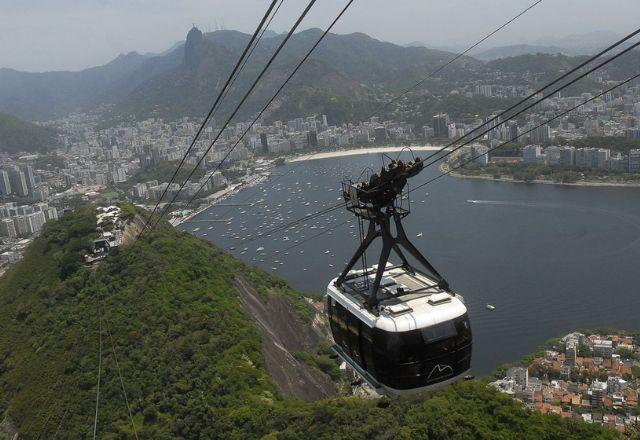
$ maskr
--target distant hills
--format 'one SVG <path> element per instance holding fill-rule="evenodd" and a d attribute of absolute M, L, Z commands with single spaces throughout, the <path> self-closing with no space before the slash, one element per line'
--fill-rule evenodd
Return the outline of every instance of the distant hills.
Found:
<path fill-rule="evenodd" d="M 365 114 L 379 91 L 406 85 L 407 81 L 420 76 L 451 57 L 449 53 L 421 48 L 406 48 L 376 40 L 360 33 L 345 35 L 329 34 L 271 108 L 279 119 L 317 112 L 327 113 L 331 124 Z M 203 45 L 197 45 L 197 55 L 190 54 L 188 38 L 184 47 L 161 58 L 148 60 L 145 64 L 157 63 L 169 56 L 174 61 L 173 66 L 142 83 L 115 105 L 114 115 L 140 117 L 155 115 L 167 118 L 185 115 L 201 115 L 206 111 L 249 39 L 248 35 L 235 31 L 218 31 L 203 35 Z M 252 95 L 239 116 L 245 118 L 255 113 L 269 98 L 322 33 L 320 29 L 310 29 L 294 35 Z M 283 39 L 284 35 L 274 35 L 270 38 L 263 39 L 236 83 L 228 102 L 237 102 Z M 480 65 L 476 60 L 466 59 L 460 64 Z M 231 110 L 228 104 L 222 106 L 222 114 Z M 186 57 L 197 59 L 197 63 L 186 63 Z M 196 34 L 191 34 L 191 39 L 198 38 Z"/>
<path fill-rule="evenodd" d="M 105 118 L 105 124 L 156 116 L 169 119 L 185 116 L 200 116 L 207 111 L 250 36 L 237 31 L 225 30 L 203 34 L 194 27 L 185 41 L 177 43 L 163 53 L 142 55 L 134 52 L 120 56 L 107 64 L 77 72 L 26 73 L 10 69 L 0 69 L 0 110 L 28 120 L 47 120 L 61 117 L 74 112 L 110 108 Z M 359 120 L 370 114 L 380 100 L 413 84 L 452 58 L 454 53 L 413 45 L 406 47 L 377 40 L 361 33 L 342 35 L 330 33 L 274 103 L 267 115 L 268 119 L 284 119 L 314 113 L 326 113 L 331 124 Z M 536 71 L 544 70 L 543 80 L 582 60 L 565 55 L 560 58 L 549 58 L 562 51 L 561 46 L 547 45 L 533 46 L 521 45 L 492 49 L 479 54 L 483 61 L 466 56 L 420 87 L 434 93 L 447 94 L 457 87 L 473 82 L 492 82 L 504 71 L 522 71 L 523 65 Z M 309 29 L 294 35 L 235 119 L 245 119 L 255 114 L 279 86 L 296 64 L 323 32 L 319 29 Z M 228 103 L 237 102 L 285 36 L 271 31 L 267 38 L 263 38 L 229 95 Z M 630 70 L 634 62 L 622 61 L 612 68 L 614 78 Z M 219 121 L 231 110 L 232 104 L 224 104 L 218 116 Z M 542 52 L 532 56 L 531 51 Z"/>
<path fill-rule="evenodd" d="M 185 51 L 189 42 L 178 43 L 168 52 L 158 55 L 141 55 L 134 52 L 119 57 L 105 65 L 77 72 L 26 73 L 8 69 L 0 69 L 0 110 L 31 120 L 43 120 L 60 117 L 72 112 L 91 110 L 102 104 L 115 105 L 113 114 L 119 118 L 157 116 L 168 117 L 188 115 L 201 115 L 210 104 L 250 36 L 241 32 L 226 30 L 201 35 L 203 42 L 197 49 L 198 63 L 186 64 Z M 356 33 L 347 35 L 329 34 L 297 76 L 282 98 L 276 104 L 276 108 L 295 109 L 299 114 L 301 105 L 326 106 L 327 114 L 332 114 L 331 101 L 337 97 L 336 118 L 344 114 L 344 101 L 369 102 L 378 91 L 405 85 L 408 80 L 419 77 L 449 59 L 452 55 L 446 52 L 421 48 L 407 48 L 376 40 L 364 34 Z M 255 112 L 322 33 L 320 29 L 309 29 L 294 35 L 248 103 L 244 116 Z M 283 38 L 282 34 L 272 33 L 262 40 L 231 95 L 237 97 L 245 90 Z M 457 65 L 457 70 L 480 65 L 478 61 L 467 58 Z M 197 38 L 198 33 L 192 33 L 191 38 Z"/>
<path fill-rule="evenodd" d="M 7 68 L 0 69 L 0 111 L 8 112 L 24 119 L 35 120 L 44 120 L 59 117 L 77 111 L 91 109 L 102 103 L 108 103 L 116 97 L 131 91 L 144 75 L 145 71 L 140 69 L 147 58 L 134 52 L 126 55 L 121 55 L 106 65 L 91 68 L 77 72 L 54 72 L 36 73 L 22 72 Z"/>
<path fill-rule="evenodd" d="M 531 54 L 554 54 L 559 53 L 571 56 L 593 54 L 621 38 L 621 35 L 612 32 L 602 31 L 596 31 L 579 34 L 574 34 L 561 37 L 546 37 L 530 41 L 518 42 L 517 44 L 487 47 L 490 42 L 486 42 L 479 48 L 471 52 L 471 56 L 480 60 L 487 60 Z M 469 46 L 457 44 L 445 46 L 430 45 L 419 41 L 414 41 L 405 45 L 407 47 L 424 47 L 453 52 L 462 52 Z"/>
<path fill-rule="evenodd" d="M 0 112 L 0 152 L 8 153 L 27 152 L 41 152 L 54 148 L 56 141 L 56 134 L 54 130 L 24 121 L 14 116 Z"/>
<path fill-rule="evenodd" d="M 569 54 L 569 51 L 563 48 L 556 46 L 539 46 L 522 44 L 520 45 L 513 45 L 500 47 L 496 47 L 474 54 L 474 57 L 481 60 L 491 60 L 530 54 Z"/>

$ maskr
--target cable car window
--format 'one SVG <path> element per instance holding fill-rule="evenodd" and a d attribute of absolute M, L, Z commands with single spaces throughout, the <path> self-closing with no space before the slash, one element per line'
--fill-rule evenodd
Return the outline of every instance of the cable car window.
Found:
<path fill-rule="evenodd" d="M 363 365 L 364 368 L 368 370 L 371 374 L 375 376 L 376 374 L 375 364 L 373 356 L 373 346 L 374 342 L 373 340 L 372 329 L 365 325 L 361 325 L 361 350 Z"/>
<path fill-rule="evenodd" d="M 470 325 L 469 320 L 467 314 L 457 319 L 455 324 L 457 332 L 457 336 L 456 341 L 458 347 L 466 346 L 472 342 L 472 337 Z"/>
<path fill-rule="evenodd" d="M 348 323 L 351 318 L 351 315 L 345 307 L 340 304 L 336 302 L 336 307 L 337 323 L 339 328 L 340 338 L 341 340 L 340 344 L 350 357 L 354 357 L 352 353 L 353 349 L 348 327 Z"/>
<path fill-rule="evenodd" d="M 348 331 L 347 329 L 348 337 L 348 343 L 351 349 L 351 354 L 353 359 L 357 364 L 362 365 L 361 355 L 360 350 L 360 325 L 361 321 L 354 315 L 348 314 Z"/>
<path fill-rule="evenodd" d="M 335 342 L 339 345 L 344 347 L 345 331 L 344 320 L 343 322 L 344 315 L 342 306 L 336 301 L 333 301 L 331 324 L 332 324 L 332 330 Z"/>
<path fill-rule="evenodd" d="M 457 333 L 456 328 L 454 321 L 446 321 L 435 325 L 421 329 L 422 336 L 424 343 L 430 343 L 438 341 L 444 339 L 448 338 L 455 337 Z"/>
<path fill-rule="evenodd" d="M 440 357 L 448 355 L 455 350 L 455 337 L 448 337 L 448 338 L 427 344 L 427 351 L 429 359 L 436 359 Z"/>

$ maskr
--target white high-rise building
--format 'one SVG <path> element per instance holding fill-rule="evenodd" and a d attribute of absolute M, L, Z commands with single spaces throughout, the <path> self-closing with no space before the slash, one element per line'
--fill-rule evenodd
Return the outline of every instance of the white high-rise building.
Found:
<path fill-rule="evenodd" d="M 557 146 L 550 146 L 545 149 L 545 153 L 544 158 L 546 163 L 553 166 L 558 165 L 560 162 L 561 148 Z"/>
<path fill-rule="evenodd" d="M 609 167 L 610 151 L 609 149 L 598 149 L 595 154 L 596 155 L 595 160 L 596 168 L 601 169 L 608 169 Z"/>
<path fill-rule="evenodd" d="M 43 211 L 45 216 L 46 221 L 55 220 L 59 219 L 57 209 L 56 207 L 48 207 L 47 209 Z"/>
<path fill-rule="evenodd" d="M 528 145 L 523 148 L 523 163 L 528 164 L 538 164 L 543 160 L 542 151 L 542 147 L 538 145 Z"/>
<path fill-rule="evenodd" d="M 28 188 L 26 178 L 24 173 L 20 169 L 16 167 L 10 171 L 9 175 L 12 191 L 15 194 L 19 196 L 28 196 Z"/>
<path fill-rule="evenodd" d="M 640 149 L 633 149 L 629 151 L 629 164 L 628 169 L 630 173 L 636 173 L 640 172 Z"/>
<path fill-rule="evenodd" d="M 488 148 L 481 144 L 475 144 L 471 146 L 471 156 L 474 162 L 483 165 L 487 165 L 489 161 L 488 154 Z"/>
<path fill-rule="evenodd" d="M 15 238 L 17 237 L 17 233 L 13 220 L 9 218 L 4 218 L 0 223 L 0 235 L 5 236 L 3 237 Z"/>
<path fill-rule="evenodd" d="M 11 186 L 9 178 L 9 174 L 4 170 L 0 170 L 0 196 L 4 196 L 12 194 L 11 193 Z"/>
<path fill-rule="evenodd" d="M 597 163 L 595 159 L 596 155 L 596 148 L 578 148 L 576 151 L 576 167 L 586 169 L 594 167 L 594 163 Z"/>
<path fill-rule="evenodd" d="M 29 232 L 25 216 L 23 215 L 18 215 L 14 217 L 13 218 L 14 226 L 16 231 L 18 235 L 24 235 L 29 233 Z"/>
<path fill-rule="evenodd" d="M 34 212 L 25 216 L 28 230 L 29 233 L 35 233 L 40 231 L 46 220 L 44 213 L 40 211 Z"/>
<path fill-rule="evenodd" d="M 576 151 L 575 147 L 569 146 L 564 146 L 560 148 L 560 152 L 559 165 L 566 168 L 570 168 L 575 166 L 575 151 Z"/>
<path fill-rule="evenodd" d="M 567 343 L 565 352 L 566 358 L 565 364 L 572 367 L 576 365 L 576 357 L 577 355 L 576 344 L 572 342 L 568 343 Z"/>
<path fill-rule="evenodd" d="M 542 143 L 551 141 L 551 128 L 547 125 L 535 128 L 529 135 L 530 142 Z"/>

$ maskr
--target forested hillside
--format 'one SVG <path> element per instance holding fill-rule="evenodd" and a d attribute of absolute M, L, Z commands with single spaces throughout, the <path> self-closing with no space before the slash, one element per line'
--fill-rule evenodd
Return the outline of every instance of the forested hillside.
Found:
<path fill-rule="evenodd" d="M 456 439 L 479 438 L 522 439 L 555 439 L 616 438 L 618 434 L 598 427 L 534 413 L 476 381 L 451 386 L 433 395 L 394 400 L 368 400 L 357 398 L 333 398 L 307 403 L 284 396 L 269 373 L 262 352 L 263 342 L 252 318 L 241 304 L 236 282 L 239 276 L 248 281 L 265 302 L 274 297 L 284 298 L 309 326 L 313 311 L 301 296 L 280 279 L 244 265 L 207 242 L 165 227 L 116 252 L 96 267 L 88 269 L 80 264 L 95 227 L 94 211 L 88 207 L 47 226 L 22 260 L 0 280 L 0 420 L 0 437 L 16 430 L 22 439 L 91 438 L 97 397 L 99 402 L 97 438 L 130 439 L 135 433 L 142 439 L 350 438 Z M 99 335 L 103 335 L 100 389 L 98 393 Z"/>
<path fill-rule="evenodd" d="M 21 152 L 39 152 L 48 150 L 55 147 L 56 135 L 54 130 L 21 120 L 11 115 L 0 112 L 0 152 L 12 153 Z"/>

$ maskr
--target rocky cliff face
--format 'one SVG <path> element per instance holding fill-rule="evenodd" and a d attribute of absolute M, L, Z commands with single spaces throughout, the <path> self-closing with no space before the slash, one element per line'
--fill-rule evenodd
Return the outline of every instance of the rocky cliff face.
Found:
<path fill-rule="evenodd" d="M 186 66 L 192 69 L 196 69 L 200 65 L 203 55 L 204 40 L 202 32 L 195 26 L 188 32 L 184 50 L 184 61 Z"/>
<path fill-rule="evenodd" d="M 333 396 L 337 393 L 331 378 L 322 372 L 299 361 L 293 354 L 300 351 L 312 352 L 325 337 L 318 325 L 310 325 L 302 320 L 295 312 L 286 298 L 282 297 L 273 297 L 263 301 L 250 283 L 242 277 L 238 276 L 235 280 L 235 284 L 245 311 L 253 317 L 262 337 L 262 353 L 265 359 L 268 371 L 281 392 L 286 396 L 307 401 L 313 401 Z"/>

